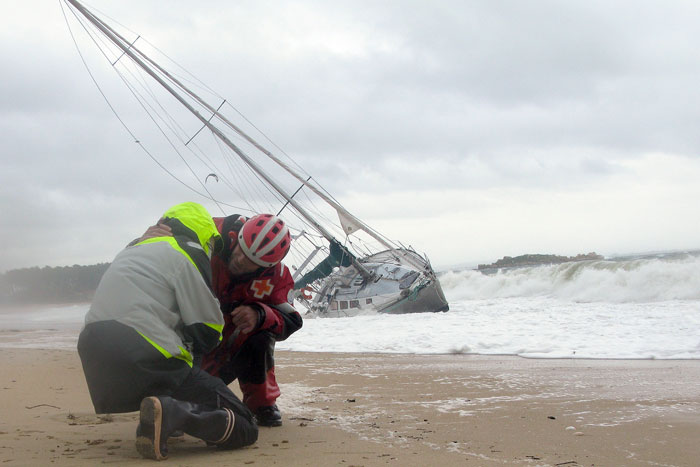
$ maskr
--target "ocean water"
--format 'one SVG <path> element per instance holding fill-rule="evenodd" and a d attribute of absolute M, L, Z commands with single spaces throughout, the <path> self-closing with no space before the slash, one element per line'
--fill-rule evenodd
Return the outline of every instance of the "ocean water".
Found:
<path fill-rule="evenodd" d="M 509 355 L 538 358 L 699 359 L 700 352 L 700 254 L 661 254 L 653 256 L 573 263 L 514 269 L 488 275 L 472 270 L 441 272 L 441 282 L 451 308 L 450 312 L 401 315 L 367 315 L 348 318 L 305 318 L 304 327 L 286 341 L 278 343 L 277 349 L 297 351 L 406 353 L 425 354 L 449 353 L 466 354 Z M 89 305 L 78 305 L 0 313 L 0 347 L 74 348 L 83 317 Z"/>

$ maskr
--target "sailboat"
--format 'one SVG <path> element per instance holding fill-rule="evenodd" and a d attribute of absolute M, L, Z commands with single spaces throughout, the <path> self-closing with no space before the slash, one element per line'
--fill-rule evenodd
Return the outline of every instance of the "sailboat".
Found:
<path fill-rule="evenodd" d="M 177 170 L 141 138 L 119 114 L 116 107 L 124 99 L 110 100 L 93 73 L 71 27 L 71 34 L 91 77 L 136 143 L 167 173 L 194 192 L 214 203 L 225 215 L 235 208 L 239 213 L 274 212 L 283 218 L 294 234 L 292 250 L 284 261 L 292 268 L 295 282 L 295 300 L 314 317 L 346 317 L 372 313 L 448 312 L 449 307 L 438 278 L 428 258 L 411 247 L 389 239 L 348 211 L 310 175 L 229 103 L 141 37 L 121 26 L 110 25 L 76 0 L 64 0 L 67 24 L 77 20 L 82 32 L 88 36 L 158 130 L 170 153 L 175 152 L 180 162 Z M 226 188 L 226 195 L 218 194 L 222 187 Z"/>

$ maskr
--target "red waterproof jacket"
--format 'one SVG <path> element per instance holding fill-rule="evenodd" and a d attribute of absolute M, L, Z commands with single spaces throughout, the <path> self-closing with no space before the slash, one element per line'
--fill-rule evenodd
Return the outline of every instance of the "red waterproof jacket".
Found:
<path fill-rule="evenodd" d="M 269 268 L 263 268 L 246 276 L 233 278 L 228 271 L 228 263 L 231 252 L 238 240 L 229 238 L 228 232 L 238 232 L 246 219 L 236 215 L 224 217 L 215 217 L 214 221 L 222 237 L 224 244 L 220 253 L 212 255 L 211 263 L 212 269 L 212 284 L 215 294 L 220 302 L 225 321 L 223 346 L 231 346 L 230 337 L 234 334 L 235 326 L 231 324 L 229 312 L 239 305 L 251 305 L 260 312 L 258 327 L 254 332 L 267 331 L 273 334 L 278 341 L 283 340 L 302 327 L 302 318 L 292 305 L 294 282 L 288 268 L 281 263 Z M 236 336 L 234 340 L 242 342 L 247 336 Z"/>

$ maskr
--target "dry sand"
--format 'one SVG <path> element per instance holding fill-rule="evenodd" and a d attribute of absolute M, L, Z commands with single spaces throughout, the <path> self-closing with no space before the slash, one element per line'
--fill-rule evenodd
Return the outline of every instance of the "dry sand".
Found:
<path fill-rule="evenodd" d="M 277 368 L 283 395 L 278 402 L 285 418 L 281 428 L 261 428 L 257 444 L 239 451 L 220 452 L 189 436 L 171 440 L 168 464 L 182 466 L 208 465 L 353 466 L 513 465 L 550 466 L 700 465 L 700 361 L 532 360 L 519 358 L 458 355 L 435 356 L 277 352 Z M 137 413 L 97 416 L 93 413 L 77 352 L 49 350 L 3 349 L 0 382 L 0 465 L 153 465 L 154 461 L 141 460 L 133 447 Z"/>

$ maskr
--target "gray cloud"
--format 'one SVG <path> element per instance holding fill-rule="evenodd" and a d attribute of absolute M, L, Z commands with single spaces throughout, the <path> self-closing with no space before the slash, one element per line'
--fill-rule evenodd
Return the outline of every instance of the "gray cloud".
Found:
<path fill-rule="evenodd" d="M 402 197 L 436 199 L 435 190 L 497 193 L 506 188 L 558 195 L 604 186 L 636 173 L 629 163 L 657 152 L 696 158 L 700 153 L 699 119 L 700 35 L 697 30 L 700 8 L 693 2 L 512 1 L 266 2 L 210 2 L 181 2 L 98 2 L 98 7 L 145 36 L 135 45 L 147 47 L 147 39 L 216 89 L 267 133 L 333 193 L 351 200 L 359 190 L 406 206 Z M 3 249 L 0 270 L 24 266 L 105 260 L 170 204 L 197 197 L 162 172 L 123 129 L 94 87 L 74 49 L 59 8 L 37 8 L 39 2 L 23 2 L 7 16 L 7 26 L 0 34 L 0 53 L 6 72 L 0 84 L 0 131 L 6 136 L 1 153 L 0 203 L 5 221 L 0 228 Z M 93 69 L 124 117 L 137 126 L 142 120 L 128 109 L 129 95 L 120 90 L 111 70 L 83 44 Z M 184 177 L 190 176 L 159 142 L 148 147 L 165 164 Z M 409 219 L 416 214 L 409 209 L 390 214 Z M 37 223 L 50 226 L 52 243 Z M 148 133 L 135 135 L 151 144 Z M 450 207 L 434 206 L 437 215 Z"/>

